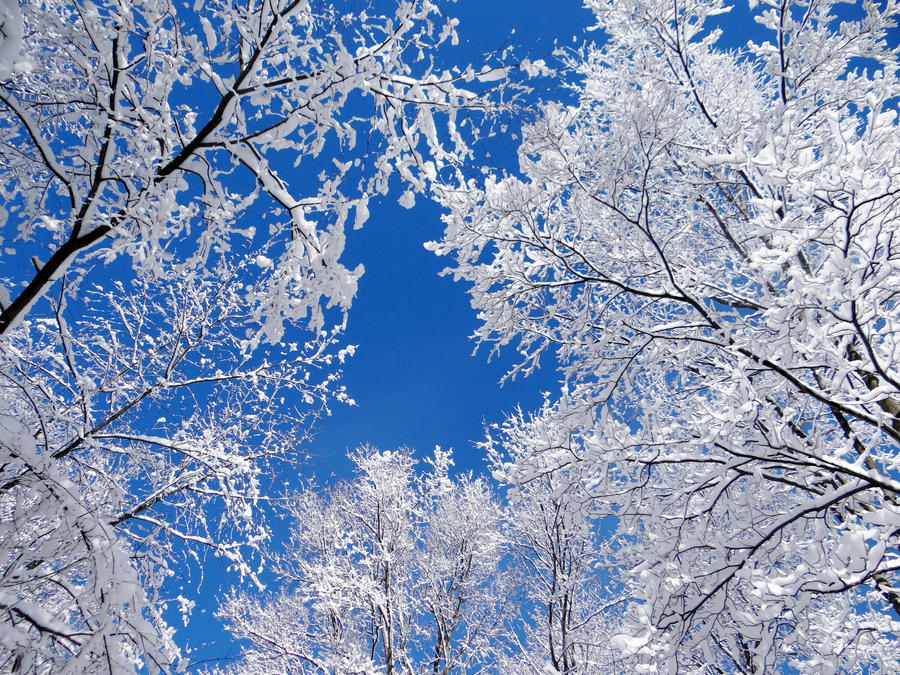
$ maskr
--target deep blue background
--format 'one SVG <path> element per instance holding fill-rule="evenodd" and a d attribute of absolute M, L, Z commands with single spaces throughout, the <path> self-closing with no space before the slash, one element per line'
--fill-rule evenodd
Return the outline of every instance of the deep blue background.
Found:
<path fill-rule="evenodd" d="M 511 345 L 488 362 L 489 351 L 485 346 L 472 356 L 476 343 L 470 338 L 478 323 L 469 303 L 466 286 L 438 273 L 452 262 L 424 250 L 424 241 L 440 239 L 443 229 L 438 208 L 420 197 L 410 211 L 398 206 L 394 194 L 372 210 L 371 219 L 361 230 L 349 233 L 343 264 L 352 270 L 360 262 L 366 269 L 349 315 L 346 342 L 359 346 L 355 356 L 345 364 L 343 381 L 358 406 L 332 406 L 332 416 L 319 421 L 313 442 L 305 448 L 310 454 L 309 470 L 322 482 L 347 472 L 346 452 L 368 442 L 382 450 L 406 446 L 428 455 L 436 444 L 454 450 L 457 469 L 483 471 L 482 457 L 471 443 L 483 439 L 483 422 L 497 422 L 518 405 L 532 410 L 542 402 L 542 391 L 558 391 L 554 362 L 548 360 L 534 376 L 498 384 L 517 357 Z M 461 64 L 481 62 L 481 55 L 509 46 L 532 59 L 549 58 L 556 44 L 571 46 L 597 34 L 584 32 L 593 17 L 577 0 L 462 0 L 448 7 L 448 13 L 459 18 L 460 47 L 454 51 Z M 517 136 L 511 127 L 508 135 L 490 140 L 491 161 L 516 170 Z"/>

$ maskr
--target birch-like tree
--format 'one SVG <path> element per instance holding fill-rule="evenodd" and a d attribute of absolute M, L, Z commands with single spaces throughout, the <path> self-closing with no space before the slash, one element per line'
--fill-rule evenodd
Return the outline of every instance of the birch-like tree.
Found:
<path fill-rule="evenodd" d="M 570 467 L 598 510 L 618 522 L 609 550 L 631 602 L 612 642 L 637 670 L 667 672 L 770 672 L 787 664 L 798 672 L 894 671 L 900 655 L 900 540 L 900 369 L 897 244 L 900 210 L 897 50 L 885 42 L 900 6 L 891 0 L 841 7 L 829 0 L 768 0 L 750 3 L 764 36 L 737 51 L 721 48 L 714 18 L 725 9 L 718 0 L 588 0 L 609 42 L 571 55 L 569 65 L 579 96 L 576 105 L 544 104 L 520 147 L 521 176 L 494 175 L 445 189 L 447 234 L 433 249 L 456 258 L 452 273 L 472 284 L 471 296 L 481 318 L 480 339 L 499 346 L 516 341 L 523 360 L 516 372 L 528 372 L 549 349 L 556 352 L 566 384 L 562 398 L 536 414 L 534 422 L 558 430 L 517 460 L 523 482 Z"/>
<path fill-rule="evenodd" d="M 228 672 L 253 674 L 278 673 L 435 673 L 440 675 L 473 672 L 494 667 L 496 653 L 505 649 L 512 637 L 507 619 L 511 606 L 501 580 L 504 567 L 500 508 L 483 479 L 449 477 L 450 454 L 437 449 L 426 472 L 417 472 L 410 451 L 381 452 L 365 446 L 351 455 L 356 474 L 350 479 L 325 489 L 308 488 L 292 499 L 293 535 L 277 566 L 284 586 L 274 597 L 261 601 L 243 594 L 232 597 L 220 612 L 233 634 L 248 644 L 240 660 Z"/>
<path fill-rule="evenodd" d="M 395 175 L 402 181 L 402 204 L 410 206 L 427 181 L 466 157 L 465 112 L 483 113 L 487 100 L 469 90 L 479 77 L 493 81 L 505 71 L 437 68 L 437 51 L 455 41 L 455 22 L 429 0 L 368 3 L 286 0 L 182 2 L 169 1 L 3 0 L 0 4 L 0 414 L 0 671 L 30 673 L 170 671 L 179 660 L 172 629 L 161 614 L 173 595 L 164 582 L 198 555 L 217 555 L 242 574 L 253 576 L 252 556 L 269 534 L 259 515 L 272 460 L 292 456 L 312 419 L 331 402 L 349 400 L 337 381 L 339 362 L 353 350 L 335 344 L 363 268 L 347 269 L 341 262 L 346 226 L 365 223 L 370 199 L 386 194 Z"/>

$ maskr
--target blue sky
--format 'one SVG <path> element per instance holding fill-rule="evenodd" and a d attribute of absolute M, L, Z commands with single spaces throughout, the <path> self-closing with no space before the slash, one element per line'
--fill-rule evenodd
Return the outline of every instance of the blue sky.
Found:
<path fill-rule="evenodd" d="M 486 347 L 471 355 L 476 343 L 469 338 L 478 324 L 463 284 L 437 274 L 451 262 L 437 257 L 423 248 L 423 242 L 441 237 L 440 209 L 420 197 L 414 209 L 406 210 L 395 203 L 396 195 L 381 202 L 363 229 L 349 234 L 344 260 L 349 269 L 362 262 L 366 269 L 350 312 L 346 341 L 359 346 L 355 356 L 345 364 L 343 381 L 358 405 L 351 408 L 339 405 L 332 406 L 333 415 L 320 421 L 307 451 L 311 454 L 309 469 L 322 482 L 347 471 L 346 451 L 366 442 L 386 450 L 404 445 L 428 454 L 435 445 L 454 448 L 457 469 L 481 471 L 484 463 L 471 443 L 482 439 L 483 422 L 501 421 L 503 413 L 519 406 L 534 410 L 542 401 L 542 391 L 557 391 L 558 377 L 550 360 L 533 376 L 499 385 L 499 381 L 515 360 L 514 348 L 507 348 L 489 362 Z M 510 45 L 533 59 L 549 57 L 555 42 L 570 45 L 595 35 L 584 32 L 592 17 L 576 0 L 460 0 L 447 11 L 460 19 L 458 58 L 478 63 L 482 54 Z M 516 140 L 511 135 L 494 148 L 495 160 L 515 163 Z"/>

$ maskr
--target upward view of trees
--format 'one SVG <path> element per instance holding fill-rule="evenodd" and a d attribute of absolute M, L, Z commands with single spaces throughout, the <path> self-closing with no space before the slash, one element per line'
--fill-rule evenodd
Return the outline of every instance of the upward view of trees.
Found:
<path fill-rule="evenodd" d="M 441 65 L 457 26 L 432 0 L 344 2 L 322 0 L 176 1 L 0 0 L 0 673 L 174 672 L 185 665 L 164 608 L 193 605 L 166 581 L 180 571 L 217 557 L 245 582 L 218 612 L 244 650 L 231 672 L 363 673 L 896 672 L 900 661 L 900 243 L 899 49 L 889 41 L 900 1 L 762 0 L 751 2 L 755 40 L 736 51 L 722 46 L 722 0 L 584 0 L 596 19 L 598 43 L 555 54 L 572 99 L 538 101 L 525 117 L 518 169 L 487 170 L 472 150 L 480 122 L 509 113 L 514 74 L 546 75 L 545 64 Z M 560 365 L 562 393 L 488 428 L 484 449 L 493 479 L 453 475 L 449 454 L 437 450 L 423 472 L 408 451 L 356 450 L 353 477 L 326 487 L 302 480 L 294 497 L 271 504 L 274 463 L 291 459 L 317 416 L 353 395 L 340 385 L 340 366 L 353 350 L 338 341 L 361 274 L 342 263 L 345 237 L 392 188 L 407 208 L 421 195 L 436 199 L 444 209 L 445 237 L 429 245 L 469 287 L 482 342 L 522 356 L 510 376 L 529 374 L 551 352 Z M 265 512 L 287 503 L 293 531 L 284 551 L 272 546 Z M 257 576 L 265 562 L 283 586 L 263 596 Z"/>

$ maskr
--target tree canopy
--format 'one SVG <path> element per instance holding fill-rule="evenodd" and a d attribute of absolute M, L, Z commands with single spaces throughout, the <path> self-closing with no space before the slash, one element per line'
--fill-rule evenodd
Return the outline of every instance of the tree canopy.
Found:
<path fill-rule="evenodd" d="M 490 434 L 496 452 L 513 449 L 507 471 L 521 485 L 575 466 L 596 514 L 616 520 L 608 565 L 617 572 L 630 601 L 614 644 L 642 670 L 769 672 L 785 665 L 806 672 L 896 667 L 900 615 L 897 458 L 900 427 L 896 234 L 898 211 L 897 49 L 885 43 L 897 3 L 863 3 L 853 20 L 839 19 L 833 2 L 760 2 L 755 15 L 767 38 L 736 52 L 717 46 L 722 34 L 712 23 L 724 3 L 645 0 L 622 3 L 589 1 L 608 41 L 568 58 L 579 96 L 577 105 L 544 104 L 520 147 L 521 174 L 496 174 L 444 190 L 447 233 L 432 249 L 455 258 L 451 273 L 470 283 L 482 341 L 502 345 L 515 341 L 527 373 L 549 349 L 560 359 L 565 392 L 531 417 L 512 417 Z"/>
<path fill-rule="evenodd" d="M 477 66 L 446 60 L 457 37 L 451 4 L 419 0 L 350 3 L 326 0 L 175 1 L 0 0 L 0 646 L 0 673 L 174 672 L 186 666 L 167 609 L 196 601 L 172 581 L 218 557 L 244 584 L 218 611 L 244 650 L 229 672 L 300 673 L 895 672 L 900 661 L 900 350 L 896 235 L 900 221 L 899 47 L 889 43 L 900 0 L 845 5 L 831 0 L 752 0 L 752 41 L 727 48 L 723 0 L 585 0 L 596 22 L 597 42 L 554 51 L 552 63 L 498 53 Z M 468 288 L 482 344 L 520 355 L 508 377 L 527 376 L 548 359 L 559 365 L 561 388 L 536 411 L 516 411 L 489 427 L 481 448 L 492 479 L 452 472 L 451 453 L 436 449 L 423 470 L 410 450 L 351 452 L 354 474 L 327 486 L 301 478 L 286 498 L 272 480 L 332 404 L 353 402 L 340 380 L 341 365 L 355 350 L 340 339 L 363 269 L 344 262 L 345 241 L 387 194 L 409 209 L 426 197 L 444 209 L 444 237 L 427 245 Z M 478 147 L 484 136 L 522 131 L 517 167 L 493 167 Z M 273 542 L 271 514 L 281 512 L 293 523 L 285 547 Z M 549 77 L 566 89 L 528 91 L 524 79 Z M 281 586 L 263 593 L 263 569 Z"/>

